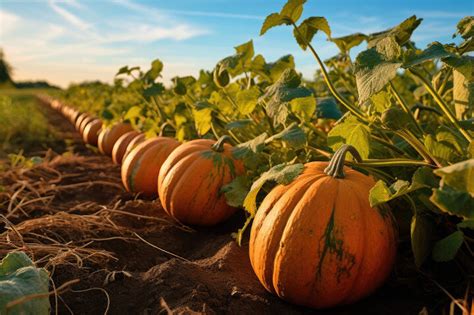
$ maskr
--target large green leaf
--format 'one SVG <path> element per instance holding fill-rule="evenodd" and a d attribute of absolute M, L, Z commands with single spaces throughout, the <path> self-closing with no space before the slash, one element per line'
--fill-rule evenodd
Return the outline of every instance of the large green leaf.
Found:
<path fill-rule="evenodd" d="M 255 86 L 253 86 L 253 87 L 247 90 L 240 90 L 237 94 L 237 106 L 239 111 L 242 115 L 246 115 L 252 113 L 256 106 L 260 95 L 259 89 Z"/>
<path fill-rule="evenodd" d="M 360 154 L 363 159 L 367 159 L 369 155 L 370 149 L 370 129 L 367 125 L 363 123 L 358 121 L 355 117 L 350 116 L 341 123 L 338 124 L 329 132 L 327 141 L 329 146 L 335 151 L 344 144 L 348 144 L 354 146 Z"/>
<path fill-rule="evenodd" d="M 355 72 L 357 87 L 359 95 L 359 103 L 362 104 L 373 95 L 383 89 L 389 81 L 395 77 L 398 69 L 403 63 L 393 62 L 386 59 L 384 55 L 378 52 L 375 48 L 372 48 L 362 52 L 357 56 L 355 64 Z"/>
<path fill-rule="evenodd" d="M 292 112 L 294 113 L 303 120 L 306 121 L 313 117 L 314 114 L 316 109 L 316 99 L 312 96 L 308 96 L 310 97 L 298 98 L 294 99 L 290 101 L 290 107 Z"/>
<path fill-rule="evenodd" d="M 333 119 L 337 120 L 342 117 L 342 113 L 336 101 L 333 97 L 327 97 L 322 99 L 318 99 L 316 109 L 316 118 Z"/>
<path fill-rule="evenodd" d="M 49 276 L 46 270 L 42 268 L 36 268 L 28 256 L 22 252 L 11 252 L 4 257 L 0 263 L 0 314 L 10 314 L 15 315 L 30 314 L 47 315 L 50 311 L 50 305 L 48 293 Z M 7 310 L 7 305 L 12 302 L 31 295 L 42 294 L 45 296 L 26 300 L 12 307 Z"/>
<path fill-rule="evenodd" d="M 461 162 L 442 168 L 438 169 L 434 171 L 435 174 L 441 177 L 441 185 L 448 185 L 453 188 L 460 191 L 470 193 L 474 198 L 474 159 L 471 159 Z"/>
<path fill-rule="evenodd" d="M 464 76 L 467 81 L 474 80 L 474 57 L 468 55 L 458 56 L 452 55 L 454 56 L 447 57 L 442 59 L 443 62 L 447 64 L 451 67 L 458 71 Z"/>
<path fill-rule="evenodd" d="M 252 183 L 247 176 L 237 176 L 233 181 L 226 185 L 222 187 L 221 192 L 225 193 L 227 204 L 233 207 L 239 207 L 243 206 L 244 200 L 248 193 Z"/>
<path fill-rule="evenodd" d="M 294 35 L 297 42 L 303 50 L 306 50 L 307 46 L 311 43 L 312 39 L 316 33 L 320 30 L 324 32 L 330 39 L 331 35 L 331 31 L 329 25 L 327 21 L 324 17 L 311 17 L 304 20 L 298 27 L 294 29 Z"/>
<path fill-rule="evenodd" d="M 408 42 L 414 30 L 418 27 L 422 20 L 413 15 L 409 18 L 403 21 L 403 22 L 396 26 L 387 30 L 381 32 L 370 34 L 368 40 L 368 47 L 370 48 L 376 46 L 379 41 L 389 36 L 393 36 L 399 45 L 402 45 Z"/>
<path fill-rule="evenodd" d="M 422 51 L 408 50 L 404 57 L 403 68 L 409 68 L 431 60 L 444 58 L 453 55 L 448 51 L 447 51 L 441 43 L 437 42 L 433 42 L 428 48 Z"/>
<path fill-rule="evenodd" d="M 464 235 L 462 231 L 457 231 L 444 238 L 437 242 L 434 246 L 432 254 L 433 260 L 440 262 L 445 262 L 454 259 L 464 240 Z"/>
<path fill-rule="evenodd" d="M 419 268 L 430 254 L 432 249 L 433 235 L 436 229 L 435 223 L 431 217 L 425 214 L 418 214 L 413 216 L 411 224 L 411 244 L 415 262 L 416 266 Z"/>
<path fill-rule="evenodd" d="M 303 5 L 307 0 L 288 0 L 287 2 L 279 13 L 273 13 L 266 17 L 261 29 L 260 34 L 261 35 L 265 34 L 268 30 L 278 25 L 296 23 L 301 16 L 303 9 Z"/>
<path fill-rule="evenodd" d="M 195 121 L 195 125 L 196 129 L 200 135 L 204 135 L 205 134 L 211 129 L 212 115 L 212 108 L 208 107 L 200 109 L 194 109 L 193 112 L 194 119 Z"/>
<path fill-rule="evenodd" d="M 459 21 L 457 25 L 457 34 L 461 35 L 462 39 L 467 39 L 473 37 L 474 37 L 474 16 L 466 16 Z"/>

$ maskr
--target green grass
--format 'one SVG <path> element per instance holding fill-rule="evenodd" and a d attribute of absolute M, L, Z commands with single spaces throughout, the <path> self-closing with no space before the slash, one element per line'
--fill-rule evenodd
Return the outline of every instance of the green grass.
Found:
<path fill-rule="evenodd" d="M 0 89 L 0 157 L 4 157 L 7 153 L 16 152 L 22 150 L 26 152 L 45 149 L 55 141 L 57 140 L 56 133 L 52 126 L 50 126 L 47 119 L 38 107 L 37 102 L 34 96 L 35 94 L 48 91 L 44 89 Z"/>

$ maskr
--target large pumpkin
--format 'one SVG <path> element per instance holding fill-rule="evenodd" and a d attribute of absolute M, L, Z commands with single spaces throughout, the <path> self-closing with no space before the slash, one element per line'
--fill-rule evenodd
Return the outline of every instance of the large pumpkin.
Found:
<path fill-rule="evenodd" d="M 128 132 L 133 130 L 132 126 L 128 123 L 120 122 L 106 128 L 102 128 L 99 134 L 98 141 L 98 145 L 99 151 L 103 154 L 110 156 L 112 152 L 115 142 L 124 134 Z"/>
<path fill-rule="evenodd" d="M 237 210 L 227 204 L 225 196 L 220 189 L 232 181 L 235 177 L 244 173 L 243 162 L 234 158 L 231 145 L 224 143 L 224 137 L 217 142 L 213 140 L 205 139 L 194 140 L 181 145 L 170 155 L 161 168 L 158 181 L 158 192 L 163 207 L 168 214 L 184 224 L 209 226 L 216 224 L 226 219 Z"/>
<path fill-rule="evenodd" d="M 315 162 L 307 163 L 302 174 L 290 184 L 277 186 L 266 196 L 258 210 L 251 229 L 249 252 L 252 266 L 258 278 L 267 290 L 290 302 L 316 308 L 325 308 L 354 302 L 368 295 L 383 283 L 390 273 L 395 258 L 398 233 L 393 218 L 389 209 L 372 208 L 369 203 L 369 191 L 376 184 L 372 178 L 343 165 L 346 151 L 353 151 L 353 156 L 358 155 L 354 148 L 344 145 L 334 155 L 330 162 Z"/>
<path fill-rule="evenodd" d="M 140 134 L 132 139 L 129 143 L 122 158 L 122 162 L 132 150 L 141 143 L 145 141 L 146 140 L 146 136 L 144 133 L 140 133 Z"/>
<path fill-rule="evenodd" d="M 141 134 L 137 131 L 133 130 L 126 133 L 121 136 L 115 143 L 113 147 L 112 154 L 112 159 L 115 164 L 121 164 L 123 158 L 126 151 L 128 145 L 131 141 L 134 138 L 140 135 Z"/>
<path fill-rule="evenodd" d="M 97 146 L 98 142 L 98 136 L 100 131 L 102 127 L 102 122 L 100 119 L 96 119 L 87 124 L 87 125 L 84 129 L 83 135 L 83 139 L 85 143 L 95 146 Z"/>
<path fill-rule="evenodd" d="M 132 150 L 123 161 L 121 171 L 122 181 L 127 191 L 139 193 L 139 192 L 147 196 L 152 196 L 157 194 L 157 185 L 159 172 L 163 164 L 173 150 L 179 146 L 179 142 L 172 138 L 162 137 L 156 137 L 145 141 L 144 141 Z"/>

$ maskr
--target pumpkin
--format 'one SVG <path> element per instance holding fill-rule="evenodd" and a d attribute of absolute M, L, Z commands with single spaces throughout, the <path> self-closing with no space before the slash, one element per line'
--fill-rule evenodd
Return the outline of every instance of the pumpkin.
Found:
<path fill-rule="evenodd" d="M 128 145 L 132 139 L 140 135 L 139 131 L 135 131 L 130 131 L 122 135 L 115 143 L 113 147 L 112 154 L 112 159 L 115 164 L 121 164 L 124 155 Z"/>
<path fill-rule="evenodd" d="M 90 145 L 97 146 L 98 142 L 98 136 L 100 131 L 102 127 L 102 122 L 100 119 L 96 119 L 92 121 L 84 128 L 83 137 L 84 142 Z"/>
<path fill-rule="evenodd" d="M 82 136 L 83 136 L 84 130 L 85 128 L 88 124 L 98 118 L 90 116 L 89 116 L 84 119 L 83 120 L 80 125 L 78 130 L 81 135 Z"/>
<path fill-rule="evenodd" d="M 134 130 L 129 123 L 120 122 L 113 125 L 107 128 L 102 128 L 99 134 L 98 141 L 98 145 L 99 151 L 103 154 L 110 156 L 112 152 L 115 142 L 124 134 L 128 132 Z"/>
<path fill-rule="evenodd" d="M 149 139 L 141 143 L 132 150 L 123 161 L 121 171 L 122 181 L 127 191 L 137 193 L 139 192 L 147 196 L 152 196 L 157 194 L 157 185 L 159 172 L 163 164 L 173 150 L 179 146 L 179 142 L 172 138 L 162 137 L 154 137 L 156 138 Z"/>
<path fill-rule="evenodd" d="M 375 184 L 374 179 L 344 165 L 345 154 L 349 151 L 357 158 L 361 158 L 353 147 L 344 144 L 334 155 L 330 162 L 315 162 L 307 163 L 303 172 L 291 184 L 276 186 L 264 199 L 255 216 L 250 235 L 249 251 L 251 264 L 259 280 L 267 290 L 292 303 L 315 308 L 326 308 L 354 302 L 368 295 L 381 285 L 389 275 L 396 256 L 397 232 L 393 217 L 387 208 L 372 208 L 369 203 L 369 191 Z"/>
<path fill-rule="evenodd" d="M 144 133 L 142 133 L 132 139 L 128 145 L 122 158 L 122 162 L 130 152 L 138 145 L 146 140 L 146 137 Z"/>
<path fill-rule="evenodd" d="M 183 224 L 208 226 L 216 224 L 225 220 L 235 212 L 236 208 L 229 206 L 226 201 L 225 195 L 221 192 L 221 188 L 232 181 L 236 177 L 244 173 L 243 162 L 234 158 L 232 150 L 232 146 L 224 142 L 229 136 L 225 136 L 218 140 L 202 139 L 194 140 L 183 144 L 172 152 L 161 168 L 158 180 L 158 192 L 164 210 L 171 216 Z"/>
<path fill-rule="evenodd" d="M 76 130 L 79 130 L 80 126 L 80 125 L 84 119 L 87 119 L 85 118 L 90 117 L 90 115 L 86 113 L 81 113 L 83 114 L 79 115 L 75 122 L 75 126 Z"/>

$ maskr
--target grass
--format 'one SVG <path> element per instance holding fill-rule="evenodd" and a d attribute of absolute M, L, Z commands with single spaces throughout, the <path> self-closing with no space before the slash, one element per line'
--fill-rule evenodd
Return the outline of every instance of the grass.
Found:
<path fill-rule="evenodd" d="M 0 89 L 0 157 L 4 157 L 8 153 L 22 150 L 28 152 L 45 149 L 57 139 L 55 130 L 48 123 L 47 119 L 38 107 L 37 102 L 34 96 L 35 94 L 48 91 L 44 89 L 16 89 L 10 88 L 8 89 Z"/>

